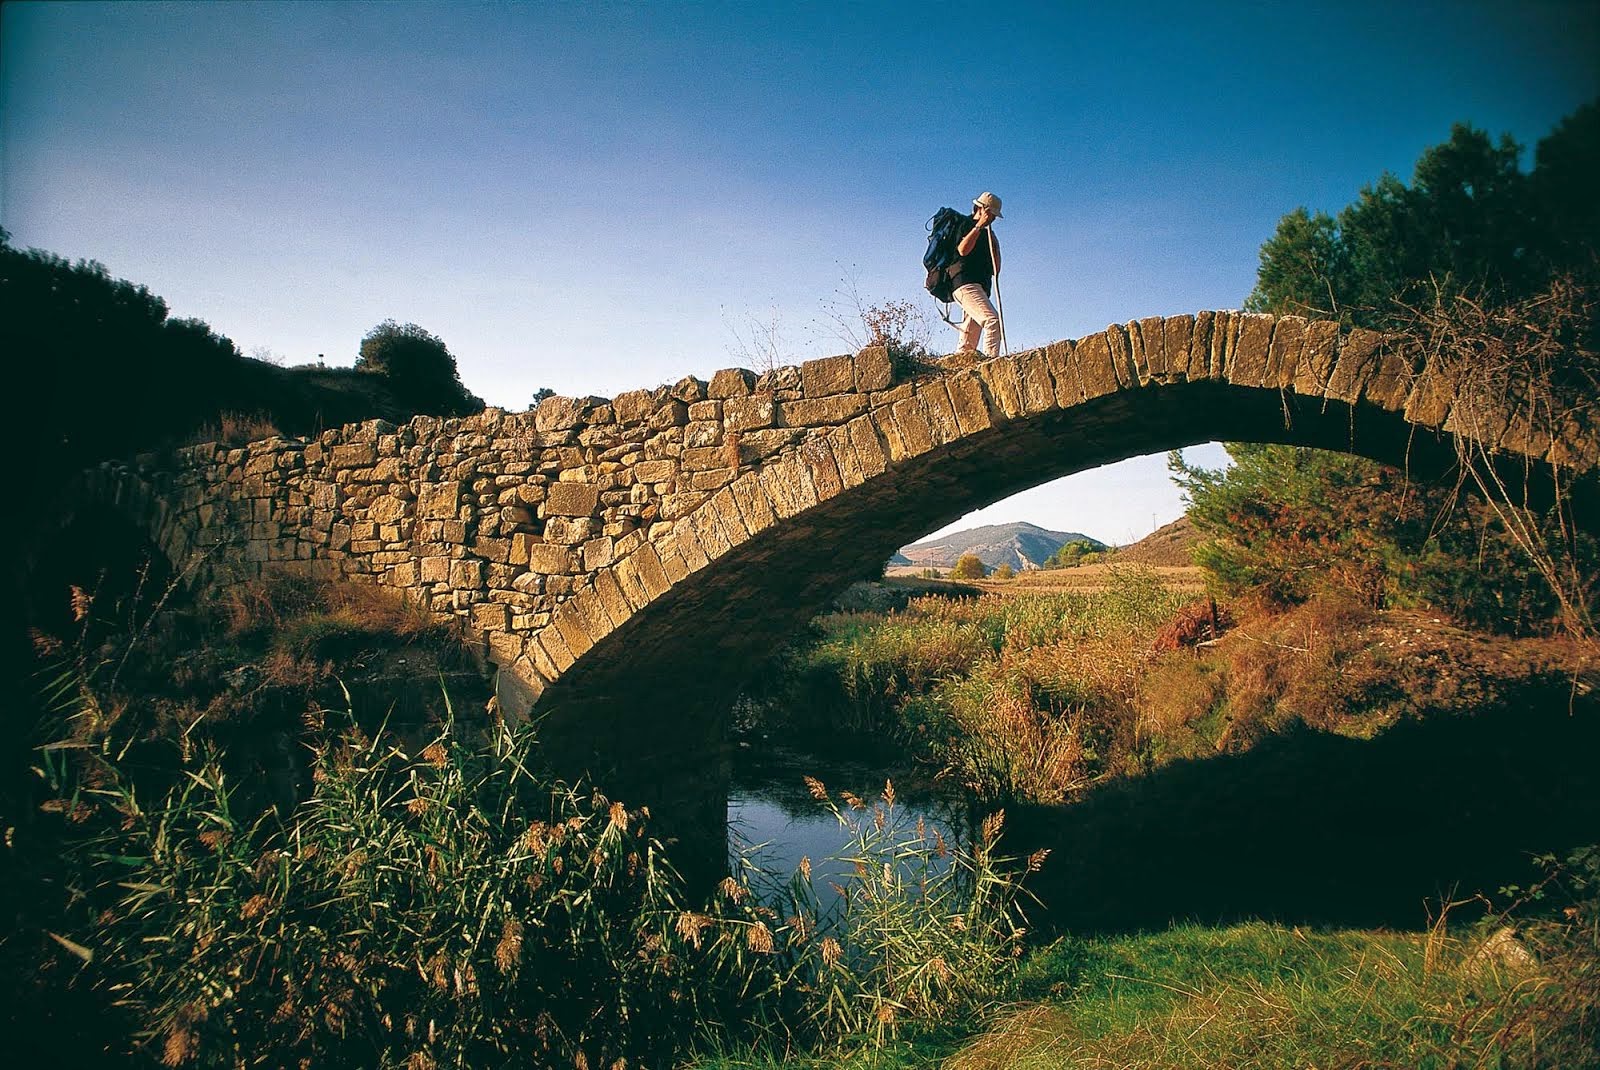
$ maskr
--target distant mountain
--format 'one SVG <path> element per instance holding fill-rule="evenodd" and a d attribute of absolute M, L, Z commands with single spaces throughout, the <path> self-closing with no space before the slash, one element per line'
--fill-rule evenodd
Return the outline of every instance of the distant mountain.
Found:
<path fill-rule="evenodd" d="M 962 554 L 974 553 L 991 569 L 1005 563 L 1018 570 L 1039 567 L 1064 544 L 1078 540 L 1090 542 L 1098 548 L 1105 546 L 1101 542 L 1081 533 L 1051 531 L 1026 522 L 1000 525 L 989 525 L 940 536 L 904 547 L 888 561 L 891 566 L 913 566 L 951 568 Z"/>

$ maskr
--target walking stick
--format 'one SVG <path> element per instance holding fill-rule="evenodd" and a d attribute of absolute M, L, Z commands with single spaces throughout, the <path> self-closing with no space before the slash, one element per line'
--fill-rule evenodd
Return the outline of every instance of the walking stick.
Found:
<path fill-rule="evenodd" d="M 986 229 L 986 235 L 988 242 L 991 260 L 991 266 L 995 266 L 996 270 L 993 277 L 996 311 L 999 322 L 1000 344 L 1002 354 L 1008 354 L 999 281 L 999 272 L 996 263 L 994 243 L 992 229 Z"/>

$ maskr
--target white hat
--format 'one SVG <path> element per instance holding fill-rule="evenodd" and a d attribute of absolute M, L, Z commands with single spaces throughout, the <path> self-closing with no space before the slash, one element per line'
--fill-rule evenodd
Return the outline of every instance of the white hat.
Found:
<path fill-rule="evenodd" d="M 992 210 L 996 218 L 1003 218 L 1001 211 L 1001 200 L 994 193 L 985 191 L 973 200 L 974 207 L 984 207 Z"/>

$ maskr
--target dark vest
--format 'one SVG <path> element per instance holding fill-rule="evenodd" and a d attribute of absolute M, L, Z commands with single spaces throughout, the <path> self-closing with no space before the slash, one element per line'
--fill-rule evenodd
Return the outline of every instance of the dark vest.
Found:
<path fill-rule="evenodd" d="M 994 271 L 989 242 L 990 235 L 981 233 L 971 253 L 956 260 L 952 289 L 971 283 L 980 284 L 986 294 L 990 293 Z M 964 222 L 958 234 L 957 242 L 963 241 L 977 223 L 969 216 Z"/>

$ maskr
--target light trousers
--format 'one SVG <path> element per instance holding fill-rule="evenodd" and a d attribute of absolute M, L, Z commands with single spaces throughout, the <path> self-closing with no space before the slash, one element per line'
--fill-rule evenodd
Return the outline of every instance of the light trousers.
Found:
<path fill-rule="evenodd" d="M 980 284 L 968 283 L 956 289 L 952 296 L 963 310 L 965 317 L 959 328 L 960 349 L 977 349 L 980 335 L 982 334 L 984 352 L 991 357 L 998 357 L 1000 347 L 1000 318 L 989 298 Z"/>

